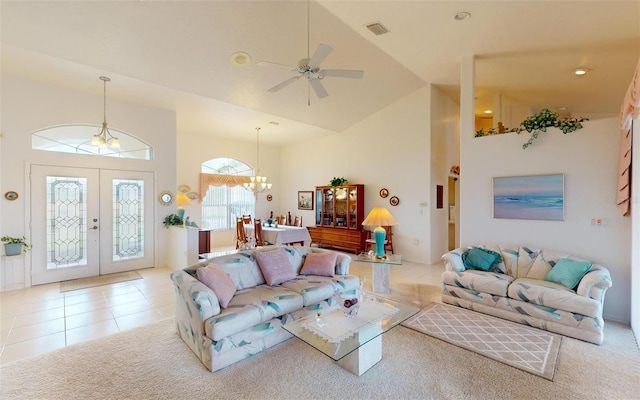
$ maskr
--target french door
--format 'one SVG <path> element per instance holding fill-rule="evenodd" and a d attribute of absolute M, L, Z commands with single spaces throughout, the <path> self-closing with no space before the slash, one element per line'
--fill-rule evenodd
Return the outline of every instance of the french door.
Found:
<path fill-rule="evenodd" d="M 146 268 L 154 266 L 153 174 L 149 172 L 125 171 L 101 169 L 31 165 L 31 207 L 32 251 L 32 284 L 34 285 Z"/>

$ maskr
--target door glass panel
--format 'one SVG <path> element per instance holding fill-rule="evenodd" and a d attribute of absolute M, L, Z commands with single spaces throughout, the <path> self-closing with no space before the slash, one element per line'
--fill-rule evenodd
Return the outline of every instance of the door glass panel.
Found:
<path fill-rule="evenodd" d="M 113 236 L 113 242 L 112 261 L 117 261 L 144 257 L 144 180 L 120 179 L 112 179 L 113 207 L 113 224 L 112 228 Z"/>
<path fill-rule="evenodd" d="M 47 176 L 46 181 L 47 214 L 46 237 L 47 247 L 46 266 L 47 270 L 54 269 L 73 267 L 87 264 L 86 244 L 87 240 L 87 222 L 86 218 L 87 200 L 87 178 Z"/>

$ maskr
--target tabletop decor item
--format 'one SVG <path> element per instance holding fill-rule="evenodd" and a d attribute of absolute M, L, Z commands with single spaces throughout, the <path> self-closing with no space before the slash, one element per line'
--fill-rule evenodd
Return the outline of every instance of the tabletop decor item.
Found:
<path fill-rule="evenodd" d="M 0 240 L 4 243 L 5 251 L 5 256 L 13 256 L 18 255 L 24 252 L 25 253 L 33 247 L 27 243 L 25 237 L 19 237 L 3 236 Z"/>
<path fill-rule="evenodd" d="M 376 245 L 376 259 L 386 259 L 385 250 L 384 246 L 386 237 L 386 229 L 382 226 L 390 226 L 397 225 L 397 222 L 387 209 L 383 207 L 374 207 L 362 223 L 363 226 L 374 226 L 373 234 Z M 395 198 L 395 196 L 391 199 Z"/>

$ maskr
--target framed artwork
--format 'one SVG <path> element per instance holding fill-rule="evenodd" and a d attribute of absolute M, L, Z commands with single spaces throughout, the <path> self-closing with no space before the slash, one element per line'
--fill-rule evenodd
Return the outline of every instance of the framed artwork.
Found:
<path fill-rule="evenodd" d="M 389 191 L 385 188 L 382 188 L 379 192 L 379 194 L 381 198 L 385 198 L 389 195 Z"/>
<path fill-rule="evenodd" d="M 493 218 L 564 221 L 564 174 L 554 174 L 552 175 L 541 175 L 506 177 L 493 178 Z"/>
<path fill-rule="evenodd" d="M 392 206 L 397 206 L 400 202 L 399 198 L 396 196 L 392 196 L 389 201 Z"/>
<path fill-rule="evenodd" d="M 298 191 L 298 209 L 305 210 L 313 210 L 313 191 Z"/>

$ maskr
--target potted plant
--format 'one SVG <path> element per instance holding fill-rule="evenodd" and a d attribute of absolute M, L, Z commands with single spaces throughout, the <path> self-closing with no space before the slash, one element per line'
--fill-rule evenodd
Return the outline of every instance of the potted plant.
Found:
<path fill-rule="evenodd" d="M 348 180 L 343 177 L 333 177 L 330 181 L 329 185 L 334 187 L 338 186 L 341 186 L 347 184 Z"/>
<path fill-rule="evenodd" d="M 182 226 L 185 224 L 184 219 L 177 214 L 170 214 L 164 218 L 163 225 L 164 223 L 165 228 L 169 228 L 171 226 Z"/>
<path fill-rule="evenodd" d="M 4 243 L 5 249 L 5 256 L 13 256 L 18 255 L 31 249 L 32 246 L 26 243 L 26 237 L 19 237 L 3 236 L 0 240 Z"/>

